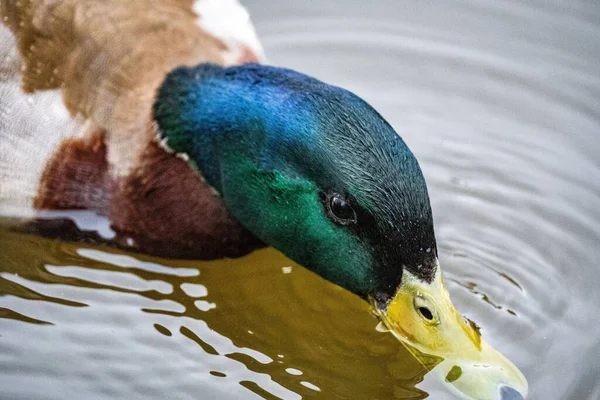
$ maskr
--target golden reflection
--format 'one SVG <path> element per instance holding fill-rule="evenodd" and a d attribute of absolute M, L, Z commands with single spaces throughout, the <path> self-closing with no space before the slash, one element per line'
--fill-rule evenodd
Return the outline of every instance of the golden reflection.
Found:
<path fill-rule="evenodd" d="M 138 311 L 127 314 L 132 327 L 147 322 L 156 340 L 187 341 L 197 349 L 186 356 L 197 362 L 195 369 L 205 370 L 213 381 L 194 381 L 194 393 L 202 393 L 221 380 L 235 379 L 242 390 L 249 390 L 267 398 L 271 396 L 291 398 L 308 396 L 322 398 L 425 398 L 428 394 L 415 387 L 439 361 L 415 351 L 415 357 L 391 335 L 375 331 L 378 320 L 369 312 L 369 305 L 353 295 L 298 266 L 275 250 L 265 249 L 239 259 L 208 262 L 161 259 L 104 247 L 62 242 L 10 231 L 0 227 L 0 293 L 10 297 L 54 303 L 60 306 L 62 315 L 69 314 L 70 305 L 88 306 L 93 309 L 114 307 L 114 303 Z M 32 323 L 40 317 L 34 303 L 19 304 L 21 308 L 0 316 Z M 203 363 L 207 357 L 219 358 L 220 368 Z M 162 351 L 161 357 L 177 357 L 177 353 L 166 354 L 164 349 L 149 349 L 144 351 Z M 242 364 L 246 372 L 240 373 L 234 363 Z M 46 315 L 47 323 L 53 323 L 53 315 Z M 0 307 L 6 306 L 0 296 Z M 289 369 L 302 374 L 290 374 Z"/>

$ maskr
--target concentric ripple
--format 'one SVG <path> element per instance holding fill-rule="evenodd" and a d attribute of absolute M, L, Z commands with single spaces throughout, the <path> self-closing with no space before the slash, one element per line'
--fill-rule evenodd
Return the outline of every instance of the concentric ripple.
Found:
<path fill-rule="evenodd" d="M 289 2 L 262 11 L 258 26 L 272 63 L 290 66 L 350 89 L 367 99 L 386 117 L 416 153 L 429 184 L 442 263 L 449 288 L 459 309 L 482 326 L 485 337 L 519 366 L 530 381 L 530 398 L 567 399 L 594 399 L 600 396 L 600 386 L 592 376 L 600 376 L 598 329 L 594 316 L 600 315 L 600 286 L 597 281 L 600 237 L 600 6 L 591 3 L 515 2 L 378 2 L 363 4 L 334 1 L 316 11 L 315 3 L 294 4 L 295 18 L 289 18 Z M 421 387 L 435 399 L 450 397 L 427 381 Z"/>
<path fill-rule="evenodd" d="M 271 63 L 290 67 L 354 91 L 372 103 L 403 137 L 420 161 L 429 186 L 442 265 L 450 292 L 458 309 L 481 326 L 484 337 L 522 370 L 530 384 L 530 399 L 600 399 L 600 329 L 596 320 L 600 312 L 599 254 L 600 242 L 600 7 L 595 1 L 566 2 L 538 1 L 346 1 L 247 0 L 247 4 Z M 103 248 L 57 242 L 2 230 L 0 241 L 0 397 L 15 398 L 120 398 L 262 398 L 450 399 L 451 395 L 390 335 L 375 331 L 376 322 L 364 303 L 268 249 L 239 260 L 207 263 L 160 260 Z M 112 234 L 106 222 L 75 214 L 80 229 L 97 229 L 104 238 Z"/>

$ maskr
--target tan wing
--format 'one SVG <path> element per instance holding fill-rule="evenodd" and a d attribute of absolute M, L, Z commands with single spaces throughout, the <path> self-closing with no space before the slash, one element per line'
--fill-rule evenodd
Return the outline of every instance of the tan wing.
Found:
<path fill-rule="evenodd" d="M 195 65 L 202 62 L 231 64 L 258 59 L 263 54 L 246 12 L 235 0 L 204 0 L 195 2 L 184 0 L 0 0 L 0 17 L 14 35 L 10 45 L 0 46 L 7 58 L 10 53 L 14 63 L 6 67 L 11 70 L 0 77 L 0 118 L 5 120 L 0 126 L 0 140 L 15 142 L 14 148 L 26 146 L 24 142 L 32 143 L 32 137 L 44 134 L 57 138 L 75 135 L 83 136 L 100 131 L 104 131 L 110 170 L 115 177 L 126 176 L 137 163 L 140 155 L 154 136 L 151 113 L 156 90 L 168 72 L 181 65 Z M 25 113 L 22 106 L 19 113 L 7 111 L 7 104 L 31 99 L 41 93 L 54 94 L 45 102 L 36 100 L 37 107 Z M 12 163 L 16 171 L 31 163 L 43 164 L 45 159 L 25 160 L 12 152 L 12 158 L 0 153 L 0 164 Z M 32 121 L 53 120 L 47 128 L 21 129 L 27 114 Z M 64 106 L 69 115 L 61 120 L 48 113 L 48 101 L 56 109 Z M 0 172 L 2 182 L 7 183 L 6 173 Z M 21 92 L 15 88 L 16 81 L 21 81 Z M 39 138 L 33 142 L 41 145 L 45 142 Z M 43 146 L 57 146 L 55 140 Z"/>

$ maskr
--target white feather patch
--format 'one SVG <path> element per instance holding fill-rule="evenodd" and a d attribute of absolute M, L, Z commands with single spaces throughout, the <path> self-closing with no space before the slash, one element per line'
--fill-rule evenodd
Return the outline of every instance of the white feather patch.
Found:
<path fill-rule="evenodd" d="M 37 193 L 41 176 L 48 161 L 65 138 L 77 135 L 82 129 L 81 125 L 70 116 L 62 101 L 60 90 L 50 90 L 28 95 L 21 90 L 21 61 L 13 34 L 8 28 L 0 23 L 0 215 L 26 215 L 30 213 L 33 200 Z"/>
<path fill-rule="evenodd" d="M 199 15 L 198 24 L 201 28 L 223 41 L 230 49 L 230 54 L 226 55 L 226 63 L 235 63 L 243 49 L 239 46 L 240 44 L 249 48 L 257 57 L 262 62 L 266 61 L 264 50 L 259 40 L 247 10 L 240 4 L 238 0 L 196 0 L 192 9 Z"/>

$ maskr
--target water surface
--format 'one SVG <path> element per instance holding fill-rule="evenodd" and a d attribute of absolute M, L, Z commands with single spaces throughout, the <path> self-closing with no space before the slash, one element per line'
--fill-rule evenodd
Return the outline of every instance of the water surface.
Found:
<path fill-rule="evenodd" d="M 429 185 L 441 262 L 452 298 L 458 309 L 481 326 L 484 337 L 518 366 L 529 380 L 531 399 L 600 399 L 600 291 L 598 257 L 600 246 L 600 5 L 594 1 L 423 1 L 248 1 L 248 5 L 271 63 L 291 67 L 349 89 L 364 97 L 388 119 L 417 155 Z M 0 232 L 0 399 L 112 398 L 319 398 L 376 399 L 453 398 L 391 335 L 375 331 L 377 322 L 364 302 L 294 264 L 273 250 L 262 250 L 239 260 L 204 262 L 162 260 L 86 244 L 61 242 L 13 232 L 5 226 Z"/>

